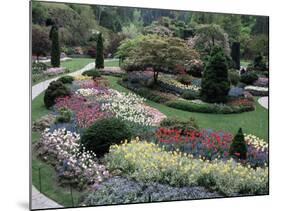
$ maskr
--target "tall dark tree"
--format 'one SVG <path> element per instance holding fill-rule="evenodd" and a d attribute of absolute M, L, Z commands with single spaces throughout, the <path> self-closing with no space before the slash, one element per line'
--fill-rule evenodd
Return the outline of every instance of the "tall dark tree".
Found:
<path fill-rule="evenodd" d="M 241 127 L 238 132 L 235 136 L 231 144 L 229 151 L 230 155 L 237 158 L 242 159 L 246 159 L 247 157 L 247 146 L 245 141 L 243 132 Z"/>
<path fill-rule="evenodd" d="M 230 84 L 228 78 L 227 63 L 226 58 L 224 54 L 222 49 L 219 47 L 214 47 L 212 51 L 209 59 L 205 68 L 203 75 L 201 89 L 201 96 L 204 101 L 212 103 L 218 103 L 225 102 L 227 99 L 228 92 L 230 88 Z"/>
<path fill-rule="evenodd" d="M 50 37 L 52 42 L 51 49 L 51 65 L 54 67 L 59 67 L 60 65 L 60 53 L 59 36 L 58 27 L 54 25 L 55 26 L 52 26 L 50 33 Z"/>
<path fill-rule="evenodd" d="M 232 43 L 231 52 L 231 56 L 234 63 L 234 67 L 237 69 L 240 69 L 240 43 L 238 42 L 234 42 Z"/>
<path fill-rule="evenodd" d="M 97 41 L 97 45 L 96 50 L 97 50 L 96 55 L 96 60 L 95 67 L 98 69 L 104 68 L 104 62 L 103 47 L 103 40 L 102 35 L 103 34 L 99 33 Z"/>

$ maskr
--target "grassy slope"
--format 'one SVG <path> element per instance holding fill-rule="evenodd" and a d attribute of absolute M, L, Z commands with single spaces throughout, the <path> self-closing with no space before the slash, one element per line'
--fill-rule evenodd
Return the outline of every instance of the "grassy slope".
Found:
<path fill-rule="evenodd" d="M 156 103 L 148 100 L 147 104 L 157 109 L 169 117 L 176 117 L 180 119 L 185 119 L 190 117 L 194 117 L 199 123 L 200 127 L 209 128 L 213 128 L 219 130 L 230 131 L 228 132 L 236 133 L 241 126 L 245 133 L 250 133 L 258 136 L 268 141 L 268 111 L 259 105 L 255 97 L 256 105 L 256 110 L 251 112 L 247 112 L 239 114 L 209 114 L 190 112 L 180 110 L 168 107 L 162 104 Z M 118 91 L 129 92 L 129 90 L 119 85 L 117 82 L 120 78 L 113 77 L 111 76 L 107 76 L 108 79 L 112 88 L 118 90 Z"/>

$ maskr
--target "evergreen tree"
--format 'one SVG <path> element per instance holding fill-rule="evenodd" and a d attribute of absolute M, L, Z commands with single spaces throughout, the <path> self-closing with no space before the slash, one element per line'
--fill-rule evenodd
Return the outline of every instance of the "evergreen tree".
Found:
<path fill-rule="evenodd" d="M 245 141 L 243 131 L 242 133 L 242 128 L 239 128 L 239 130 L 237 134 L 235 136 L 231 144 L 229 152 L 231 156 L 238 157 L 240 159 L 246 159 L 247 157 L 247 146 Z"/>
<path fill-rule="evenodd" d="M 52 42 L 51 49 L 51 65 L 54 67 L 59 67 L 60 65 L 60 51 L 59 38 L 58 27 L 54 25 L 55 26 L 52 26 L 50 33 L 50 37 Z"/>
<path fill-rule="evenodd" d="M 98 36 L 97 43 L 96 51 L 97 49 L 96 56 L 96 60 L 95 67 L 98 69 L 104 68 L 104 63 L 103 48 L 103 40 L 101 32 Z"/>
<path fill-rule="evenodd" d="M 227 99 L 228 92 L 230 88 L 230 84 L 228 78 L 227 63 L 226 58 L 224 54 L 222 49 L 219 47 L 214 47 L 209 58 L 203 74 L 201 89 L 201 96 L 202 100 L 207 102 L 214 103 L 218 103 L 225 102 Z"/>

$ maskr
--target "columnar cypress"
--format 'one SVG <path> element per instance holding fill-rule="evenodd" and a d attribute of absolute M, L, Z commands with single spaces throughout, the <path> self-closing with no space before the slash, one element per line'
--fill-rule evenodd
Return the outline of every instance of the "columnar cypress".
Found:
<path fill-rule="evenodd" d="M 230 155 L 236 157 L 240 159 L 246 159 L 247 157 L 247 146 L 245 141 L 243 131 L 242 133 L 242 128 L 239 128 L 239 130 L 237 134 L 235 136 L 231 144 L 229 152 Z"/>
<path fill-rule="evenodd" d="M 50 37 L 52 42 L 51 51 L 51 65 L 54 67 L 59 67 L 60 65 L 60 51 L 59 38 L 58 27 L 54 25 L 51 30 L 50 33 Z"/>
<path fill-rule="evenodd" d="M 202 82 L 201 87 L 201 96 L 202 100 L 207 102 L 214 103 L 222 103 L 226 101 L 227 99 L 228 92 L 230 88 L 230 83 L 228 79 L 227 63 L 226 58 L 224 54 L 222 49 L 218 47 L 214 47 L 209 58 L 203 74 Z"/>
<path fill-rule="evenodd" d="M 103 34 L 99 33 L 97 41 L 97 45 L 96 49 L 97 47 L 96 58 L 95 67 L 98 69 L 104 68 L 104 63 L 103 48 L 103 40 L 102 35 Z"/>
<path fill-rule="evenodd" d="M 233 42 L 231 52 L 231 56 L 234 63 L 235 70 L 236 69 L 240 69 L 240 43 L 238 42 Z"/>

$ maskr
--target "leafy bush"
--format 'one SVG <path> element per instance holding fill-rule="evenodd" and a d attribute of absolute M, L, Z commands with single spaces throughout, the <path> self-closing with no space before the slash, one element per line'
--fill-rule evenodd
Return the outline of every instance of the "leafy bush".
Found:
<path fill-rule="evenodd" d="M 160 124 L 161 127 L 165 127 L 175 129 L 182 131 L 191 131 L 199 129 L 199 127 L 195 119 L 191 118 L 189 120 L 185 120 L 185 121 L 174 118 L 165 118 Z"/>
<path fill-rule="evenodd" d="M 120 143 L 126 139 L 130 139 L 131 135 L 132 135 L 130 130 L 126 123 L 116 118 L 104 118 L 106 119 L 97 120 L 92 126 L 87 129 L 86 129 L 81 138 L 81 142 L 84 147 L 88 150 L 95 152 L 97 156 L 101 156 L 108 152 L 110 145 Z"/>
<path fill-rule="evenodd" d="M 180 200 L 193 199 L 206 198 L 219 197 L 220 195 L 216 193 L 209 192 L 205 188 L 201 187 L 185 187 L 179 188 L 152 182 L 145 183 L 125 178 L 118 176 L 110 178 L 99 185 L 95 186 L 95 190 L 88 195 L 83 201 L 82 206 L 88 206 L 99 205 L 112 204 L 135 203 L 145 202 L 160 201 Z"/>
<path fill-rule="evenodd" d="M 245 112 L 254 110 L 254 107 L 250 106 L 242 106 L 244 105 L 238 106 L 231 106 L 224 104 L 212 104 L 194 101 L 183 100 L 179 99 L 181 100 L 174 100 L 168 101 L 164 104 L 170 107 L 175 108 L 186 111 L 194 112 L 209 113 L 225 114 L 238 113 Z"/>
<path fill-rule="evenodd" d="M 74 81 L 74 77 L 72 76 L 63 76 L 59 78 L 58 81 L 60 81 L 64 84 L 70 84 Z"/>
<path fill-rule="evenodd" d="M 246 73 L 242 75 L 240 81 L 248 85 L 253 84 L 257 79 L 258 81 L 258 76 L 257 74 L 253 72 L 248 72 L 250 73 Z"/>
<path fill-rule="evenodd" d="M 65 123 L 70 122 L 72 115 L 71 109 L 70 111 L 69 109 L 62 107 L 64 108 L 60 108 L 59 110 L 59 114 L 56 118 L 55 122 L 58 123 Z"/>
<path fill-rule="evenodd" d="M 70 96 L 71 93 L 69 89 L 60 81 L 54 81 L 50 83 L 50 84 L 45 92 L 44 99 L 44 103 L 47 108 L 48 108 L 52 107 L 55 103 L 56 98 L 66 96 Z"/>
<path fill-rule="evenodd" d="M 181 97 L 185 99 L 190 100 L 198 99 L 200 97 L 198 92 L 197 92 L 190 90 L 186 90 L 182 93 Z"/>
<path fill-rule="evenodd" d="M 228 78 L 228 74 L 227 67 L 226 58 L 221 48 L 216 47 L 212 49 L 211 55 L 206 66 L 202 80 L 201 91 L 201 97 L 204 101 L 213 103 L 215 102 L 217 103 L 226 102 L 228 93 L 230 86 L 230 84 Z"/>
<path fill-rule="evenodd" d="M 235 85 L 233 86 L 237 85 L 240 80 L 240 77 L 239 73 L 235 70 L 229 70 L 228 73 L 228 77 L 231 84 L 231 85 Z"/>
<path fill-rule="evenodd" d="M 234 157 L 245 160 L 247 157 L 247 146 L 245 140 L 244 135 L 242 131 L 242 128 L 240 128 L 238 132 L 235 136 L 230 146 L 230 148 L 229 153 Z"/>
<path fill-rule="evenodd" d="M 178 187 L 189 186 L 203 185 L 211 189 L 216 190 L 228 196 L 235 195 L 238 193 L 251 194 L 263 194 L 268 193 L 268 167 L 254 169 L 246 167 L 241 164 L 236 162 L 232 159 L 226 161 L 218 160 L 207 162 L 201 159 L 194 158 L 190 155 L 174 152 L 173 153 L 166 151 L 157 145 L 155 144 L 137 140 L 131 140 L 131 142 L 120 145 L 114 145 L 110 147 L 110 152 L 105 156 L 105 160 L 110 171 L 117 169 L 121 169 L 121 173 L 126 175 L 139 181 L 153 181 Z M 202 183 L 202 181 L 213 181 L 212 185 L 208 183 Z"/>
<path fill-rule="evenodd" d="M 94 79 L 98 77 L 101 77 L 101 73 L 99 71 L 95 70 L 88 70 L 86 71 L 85 71 L 81 74 L 84 76 L 89 76 L 93 78 Z"/>
<path fill-rule="evenodd" d="M 46 64 L 42 62 L 33 62 L 32 65 L 32 74 L 44 73 L 42 72 L 45 71 L 49 66 Z"/>

